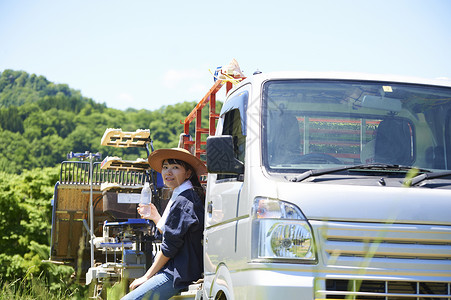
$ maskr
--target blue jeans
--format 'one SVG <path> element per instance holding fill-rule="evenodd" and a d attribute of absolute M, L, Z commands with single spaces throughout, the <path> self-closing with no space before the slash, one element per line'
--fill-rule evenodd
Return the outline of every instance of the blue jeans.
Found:
<path fill-rule="evenodd" d="M 182 290 L 174 289 L 173 284 L 173 276 L 168 273 L 164 272 L 158 272 L 158 273 L 141 285 L 120 299 L 123 300 L 148 300 L 152 299 L 157 300 L 166 300 L 179 293 Z"/>

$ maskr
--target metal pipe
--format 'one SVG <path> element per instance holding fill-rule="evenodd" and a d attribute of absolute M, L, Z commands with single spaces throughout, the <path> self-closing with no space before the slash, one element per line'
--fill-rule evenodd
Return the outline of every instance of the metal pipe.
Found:
<path fill-rule="evenodd" d="M 90 232 L 91 230 L 90 239 L 91 243 L 90 247 L 91 253 L 91 267 L 94 267 L 94 243 L 93 239 L 94 233 L 94 220 L 93 199 L 93 158 L 92 153 L 89 153 L 90 169 L 89 168 L 90 175 L 89 173 L 90 193 L 89 205 L 90 209 Z"/>

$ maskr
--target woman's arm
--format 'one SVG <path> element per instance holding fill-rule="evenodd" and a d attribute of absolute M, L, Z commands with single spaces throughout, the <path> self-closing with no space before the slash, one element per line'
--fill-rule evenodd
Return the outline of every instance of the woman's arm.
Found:
<path fill-rule="evenodd" d="M 145 282 L 153 276 L 159 271 L 160 271 L 163 266 L 168 262 L 170 258 L 164 256 L 162 252 L 160 251 L 159 251 L 156 256 L 154 261 L 152 265 L 145 274 L 141 277 L 134 280 L 130 285 L 130 290 L 132 290 L 136 288 Z"/>

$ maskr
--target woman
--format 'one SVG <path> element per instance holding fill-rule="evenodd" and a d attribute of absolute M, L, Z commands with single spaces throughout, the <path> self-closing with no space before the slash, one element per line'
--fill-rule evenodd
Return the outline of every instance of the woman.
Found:
<path fill-rule="evenodd" d="M 188 151 L 180 148 L 160 149 L 151 153 L 148 159 L 151 168 L 162 174 L 165 185 L 173 190 L 172 196 L 167 205 L 161 217 L 154 204 L 138 206 L 138 213 L 144 218 L 151 220 L 155 223 L 162 238 L 161 250 L 157 254 L 152 265 L 143 277 L 135 279 L 130 285 L 131 292 L 121 299 L 167 299 L 187 288 L 189 284 L 199 279 L 203 270 L 202 255 L 202 238 L 204 222 L 204 192 L 198 177 L 206 172 L 205 165 Z"/>

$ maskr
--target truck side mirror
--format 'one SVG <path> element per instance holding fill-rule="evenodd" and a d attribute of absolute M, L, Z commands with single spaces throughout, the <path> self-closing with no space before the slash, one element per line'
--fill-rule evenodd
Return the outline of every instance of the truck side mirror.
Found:
<path fill-rule="evenodd" d="M 207 169 L 209 173 L 226 174 L 244 174 L 244 165 L 242 162 L 235 158 L 234 154 L 233 145 L 233 138 L 229 134 L 224 136 L 211 136 L 207 138 L 207 147 L 206 151 L 207 161 Z"/>

